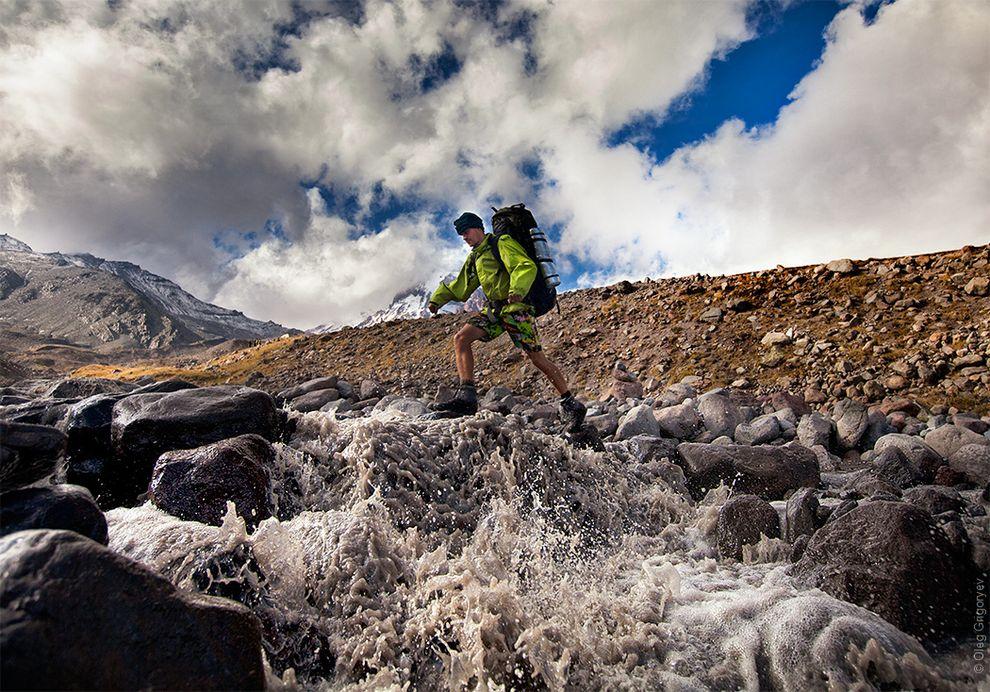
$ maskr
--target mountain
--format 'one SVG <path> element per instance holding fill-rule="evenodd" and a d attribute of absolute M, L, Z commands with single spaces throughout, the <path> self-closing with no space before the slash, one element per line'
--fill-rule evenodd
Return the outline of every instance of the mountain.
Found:
<path fill-rule="evenodd" d="M 420 285 L 398 294 L 388 306 L 377 311 L 364 315 L 355 327 L 362 328 L 393 321 L 426 318 L 433 316 L 428 309 L 429 299 L 436 285 Z M 451 303 L 443 308 L 443 314 L 476 311 L 481 309 L 486 299 L 479 288 L 465 303 Z M 339 331 L 343 326 L 332 324 L 322 324 L 307 331 L 311 333 L 324 334 Z M 444 281 L 452 281 L 457 275 L 452 274 L 444 278 Z"/>
<path fill-rule="evenodd" d="M 39 344 L 49 343 L 93 348 L 104 352 L 123 349 L 146 349 L 155 350 L 235 339 L 255 340 L 273 338 L 290 331 L 279 324 L 250 319 L 240 312 L 216 306 L 196 298 L 171 281 L 129 262 L 113 261 L 87 254 L 38 253 L 19 240 L 3 233 L 0 237 L 0 331 L 8 338 L 32 339 Z"/>

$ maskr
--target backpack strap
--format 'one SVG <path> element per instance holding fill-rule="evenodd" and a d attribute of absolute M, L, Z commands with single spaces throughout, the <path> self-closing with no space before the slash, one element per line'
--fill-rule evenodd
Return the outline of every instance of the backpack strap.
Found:
<path fill-rule="evenodd" d="M 498 246 L 498 241 L 502 234 L 491 234 L 489 237 L 488 244 L 493 256 L 496 260 L 503 271 L 508 272 L 507 268 L 502 259 L 500 253 Z"/>

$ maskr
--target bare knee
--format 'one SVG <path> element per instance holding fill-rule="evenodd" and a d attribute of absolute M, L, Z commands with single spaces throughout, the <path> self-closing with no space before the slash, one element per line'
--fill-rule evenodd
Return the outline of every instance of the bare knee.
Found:
<path fill-rule="evenodd" d="M 462 351 L 470 348 L 473 340 L 469 334 L 463 331 L 458 331 L 454 336 L 454 345 L 456 350 Z"/>

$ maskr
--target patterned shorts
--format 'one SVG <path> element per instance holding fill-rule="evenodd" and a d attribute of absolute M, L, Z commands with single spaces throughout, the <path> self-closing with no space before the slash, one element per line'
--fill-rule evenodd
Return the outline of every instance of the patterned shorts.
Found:
<path fill-rule="evenodd" d="M 491 307 L 487 307 L 482 313 L 470 318 L 467 323 L 483 330 L 486 334 L 481 340 L 486 342 L 495 339 L 504 332 L 508 333 L 514 345 L 522 350 L 531 352 L 542 350 L 537 329 L 536 322 L 531 310 L 496 315 Z"/>

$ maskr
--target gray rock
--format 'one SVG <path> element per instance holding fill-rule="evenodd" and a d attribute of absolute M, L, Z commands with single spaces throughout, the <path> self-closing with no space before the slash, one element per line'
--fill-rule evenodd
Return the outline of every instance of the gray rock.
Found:
<path fill-rule="evenodd" d="M 407 397 L 385 396 L 375 406 L 372 411 L 374 413 L 385 413 L 408 418 L 415 418 L 426 414 L 429 410 L 426 404 L 419 400 Z"/>
<path fill-rule="evenodd" d="M 278 397 L 285 400 L 291 400 L 310 392 L 322 389 L 336 388 L 338 383 L 338 378 L 335 376 L 328 376 L 309 380 L 293 387 L 288 388 L 279 392 Z"/>
<path fill-rule="evenodd" d="M 344 413 L 350 411 L 352 408 L 351 404 L 347 400 L 338 398 L 323 405 L 319 410 L 325 413 Z M 370 400 L 376 404 L 378 400 Z M 362 408 L 355 405 L 353 408 Z M 362 402 L 356 402 L 359 404 Z"/>
<path fill-rule="evenodd" d="M 865 469 L 854 473 L 850 479 L 843 487 L 843 497 L 872 498 L 878 496 L 891 496 L 897 498 L 900 494 L 900 490 L 896 486 L 880 477 L 875 469 Z"/>
<path fill-rule="evenodd" d="M 829 262 L 825 265 L 827 270 L 839 274 L 849 274 L 855 272 L 855 267 L 853 263 L 850 259 L 838 259 Z"/>
<path fill-rule="evenodd" d="M 226 512 L 227 500 L 235 503 L 238 515 L 244 517 L 248 528 L 273 515 L 274 505 L 272 497 L 270 470 L 274 461 L 274 451 L 270 443 L 259 435 L 248 434 L 193 449 L 168 451 L 160 456 L 154 467 L 150 485 L 149 497 L 156 506 L 178 518 L 219 526 Z"/>
<path fill-rule="evenodd" d="M 698 412 L 705 426 L 715 437 L 724 436 L 732 436 L 737 426 L 745 421 L 743 414 L 739 406 L 725 394 L 719 391 L 703 394 L 698 401 Z"/>
<path fill-rule="evenodd" d="M 970 566 L 960 559 L 945 535 L 927 512 L 907 503 L 899 502 L 868 502 L 831 521 L 814 533 L 802 558 L 794 567 L 793 575 L 803 578 L 837 598 L 858 604 L 873 611 L 900 629 L 923 639 L 935 639 L 946 633 L 969 626 L 970 584 Z"/>
<path fill-rule="evenodd" d="M 830 445 L 831 440 L 833 433 L 833 426 L 831 421 L 817 412 L 802 416 L 797 428 L 797 436 L 799 441 L 805 446 L 810 447 L 821 446 L 827 449 Z"/>
<path fill-rule="evenodd" d="M 663 435 L 683 440 L 692 438 L 701 430 L 702 424 L 701 420 L 693 405 L 692 400 L 686 400 L 680 404 L 660 409 L 655 412 L 655 418 Z"/>
<path fill-rule="evenodd" d="M 984 487 L 990 484 L 990 446 L 978 444 L 967 444 L 957 449 L 949 458 L 949 464 L 952 469 L 964 476 L 968 483 Z"/>
<path fill-rule="evenodd" d="M 623 443 L 630 456 L 631 460 L 637 463 L 645 463 L 662 460 L 678 460 L 677 447 L 679 443 L 675 440 L 657 436 L 637 435 Z"/>
<path fill-rule="evenodd" d="M 169 450 L 196 448 L 240 435 L 255 433 L 271 441 L 279 438 L 285 421 L 271 397 L 263 392 L 243 387 L 222 386 L 192 389 L 160 394 L 131 395 L 114 405 L 111 435 L 114 457 L 103 478 L 107 501 L 103 506 L 132 503 L 137 495 L 145 491 L 151 479 L 152 468 L 160 455 Z"/>
<path fill-rule="evenodd" d="M 914 468 L 918 469 L 926 480 L 932 479 L 937 469 L 944 463 L 942 457 L 930 447 L 921 438 L 901 433 L 891 433 L 880 438 L 874 445 L 874 451 L 879 454 L 889 447 L 895 447 L 901 451 Z"/>
<path fill-rule="evenodd" d="M 342 397 L 350 399 L 354 398 L 357 394 L 351 384 L 345 380 L 340 379 L 337 383 L 336 387 Z"/>
<path fill-rule="evenodd" d="M 867 429 L 862 438 L 859 447 L 864 450 L 872 450 L 879 439 L 886 435 L 897 432 L 895 428 L 888 422 L 886 417 L 882 412 L 876 411 L 868 415 L 868 424 Z"/>
<path fill-rule="evenodd" d="M 990 439 L 965 428 L 951 424 L 941 426 L 928 433 L 924 440 L 926 444 L 946 460 L 962 447 L 970 444 L 983 445 L 990 445 Z"/>
<path fill-rule="evenodd" d="M 8 490 L 30 484 L 41 479 L 55 471 L 57 461 L 62 455 L 66 445 L 66 438 L 64 434 L 53 427 L 4 421 L 0 418 L 0 488 Z"/>
<path fill-rule="evenodd" d="M 778 514 L 767 501 L 755 495 L 746 494 L 733 496 L 720 508 L 715 533 L 716 546 L 721 556 L 738 560 L 742 558 L 742 546 L 758 543 L 762 534 L 772 539 L 780 536 L 780 528 Z"/>
<path fill-rule="evenodd" d="M 99 394 L 118 394 L 131 392 L 138 387 L 132 383 L 102 378 L 73 378 L 62 380 L 54 384 L 45 392 L 45 396 L 53 398 L 84 398 Z"/>
<path fill-rule="evenodd" d="M 692 494 L 698 498 L 703 497 L 706 491 L 724 482 L 730 485 L 738 492 L 755 494 L 768 500 L 783 499 L 787 492 L 802 487 L 816 487 L 821 480 L 818 463 L 813 451 L 798 445 L 766 446 L 717 445 L 713 444 L 683 443 L 677 447 Z"/>
<path fill-rule="evenodd" d="M 309 412 L 318 410 L 327 404 L 342 397 L 336 388 L 327 388 L 313 391 L 303 394 L 289 401 L 288 406 L 293 409 L 300 412 Z"/>
<path fill-rule="evenodd" d="M 131 394 L 166 393 L 197 388 L 197 385 L 180 379 L 168 379 L 163 381 L 153 382 L 140 387 L 132 391 Z"/>
<path fill-rule="evenodd" d="M 620 421 L 614 438 L 619 441 L 629 439 L 638 435 L 660 436 L 661 430 L 652 408 L 648 405 L 640 405 L 632 408 Z"/>
<path fill-rule="evenodd" d="M 845 399 L 836 403 L 833 409 L 833 418 L 836 428 L 836 441 L 840 451 L 847 451 L 857 448 L 868 427 L 868 414 L 866 409 L 862 404 L 850 399 Z"/>
<path fill-rule="evenodd" d="M 817 519 L 819 504 L 814 488 L 800 488 L 789 497 L 785 506 L 784 529 L 784 537 L 787 542 L 795 543 L 799 537 L 805 535 L 809 536 L 814 534 L 818 526 Z"/>
<path fill-rule="evenodd" d="M 780 424 L 775 414 L 766 414 L 755 419 L 750 423 L 744 423 L 737 426 L 734 437 L 736 442 L 743 445 L 760 445 L 768 443 L 780 437 L 782 432 Z"/>
<path fill-rule="evenodd" d="M 594 416 L 590 416 L 585 419 L 585 424 L 595 428 L 601 436 L 610 436 L 616 434 L 619 422 L 617 416 L 611 413 L 605 413 Z"/>
<path fill-rule="evenodd" d="M 0 495 L 0 536 L 20 531 L 35 529 L 59 529 L 73 531 L 105 545 L 108 541 L 108 529 L 106 520 L 89 491 L 83 487 L 74 485 L 61 484 L 48 487 L 35 487 L 12 490 Z"/>
<path fill-rule="evenodd" d="M 360 383 L 359 390 L 359 395 L 360 399 L 381 398 L 385 393 L 382 385 L 375 380 L 371 379 L 365 379 Z"/>
<path fill-rule="evenodd" d="M 70 531 L 39 530 L 19 532 L 0 539 L 0 604 L 0 645 L 5 689 L 265 689 L 259 620 L 245 607 L 225 599 L 179 590 L 161 576 L 89 539 Z"/>
<path fill-rule="evenodd" d="M 690 384 L 681 382 L 670 385 L 661 396 L 658 402 L 658 407 L 663 408 L 679 404 L 690 398 L 693 399 L 697 397 L 697 390 Z"/>

